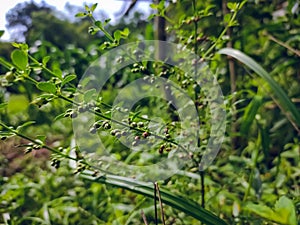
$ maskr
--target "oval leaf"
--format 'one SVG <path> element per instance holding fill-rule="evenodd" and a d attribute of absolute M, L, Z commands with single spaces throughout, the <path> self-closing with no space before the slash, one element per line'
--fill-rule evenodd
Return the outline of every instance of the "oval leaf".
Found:
<path fill-rule="evenodd" d="M 90 9 L 92 13 L 93 12 L 94 12 L 98 4 L 99 3 L 96 3 L 92 5 Z"/>
<path fill-rule="evenodd" d="M 61 84 L 61 87 L 65 86 L 64 85 L 77 78 L 77 76 L 73 74 L 71 75 L 69 75 L 64 78 Z"/>
<path fill-rule="evenodd" d="M 79 17 L 78 18 L 82 17 L 86 17 L 87 15 L 87 13 L 81 12 L 80 12 L 76 14 L 75 17 Z"/>
<path fill-rule="evenodd" d="M 50 56 L 45 56 L 44 58 L 43 56 L 42 63 L 45 67 L 46 65 L 50 59 Z"/>
<path fill-rule="evenodd" d="M 28 62 L 28 58 L 27 54 L 24 51 L 17 49 L 15 50 L 11 53 L 11 57 L 13 64 L 19 68 L 19 69 L 24 70 L 26 69 Z"/>
<path fill-rule="evenodd" d="M 45 82 L 41 82 L 37 84 L 37 88 L 40 90 L 51 93 L 55 94 L 57 90 L 56 87 L 53 83 Z"/>

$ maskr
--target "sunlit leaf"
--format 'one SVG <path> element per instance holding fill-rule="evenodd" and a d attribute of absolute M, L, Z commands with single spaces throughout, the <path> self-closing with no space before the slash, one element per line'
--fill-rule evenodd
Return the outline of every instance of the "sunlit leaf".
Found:
<path fill-rule="evenodd" d="M 61 88 L 62 87 L 66 84 L 77 78 L 78 77 L 74 74 L 73 74 L 66 76 L 63 80 L 61 84 Z"/>
<path fill-rule="evenodd" d="M 87 13 L 81 12 L 80 12 L 76 14 L 75 17 L 82 18 L 82 17 L 86 17 L 87 15 Z"/>
<path fill-rule="evenodd" d="M 48 56 L 45 56 L 44 58 L 43 56 L 42 63 L 45 67 L 46 65 L 50 59 L 52 57 Z"/>
<path fill-rule="evenodd" d="M 56 93 L 57 89 L 55 85 L 55 84 L 48 82 L 41 82 L 37 84 L 37 88 L 41 90 L 46 92 L 53 93 L 53 94 Z"/>
<path fill-rule="evenodd" d="M 13 64 L 19 68 L 19 69 L 24 70 L 26 69 L 28 62 L 28 56 L 24 51 L 17 49 L 15 50 L 11 53 L 11 57 Z"/>
<path fill-rule="evenodd" d="M 256 204 L 250 203 L 246 205 L 245 209 L 265 219 L 282 224 L 287 225 L 297 225 L 297 221 L 296 217 L 295 208 L 293 203 L 291 200 L 284 196 L 282 196 L 276 203 L 274 209 L 274 210 L 264 205 L 260 204 Z"/>
<path fill-rule="evenodd" d="M 91 13 L 92 11 L 93 13 L 96 8 L 98 4 L 99 3 L 96 3 L 92 5 L 90 9 Z"/>

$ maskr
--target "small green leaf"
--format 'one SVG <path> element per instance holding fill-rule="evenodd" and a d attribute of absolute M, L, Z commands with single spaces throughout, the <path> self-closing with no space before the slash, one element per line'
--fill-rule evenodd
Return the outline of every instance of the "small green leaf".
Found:
<path fill-rule="evenodd" d="M 223 20 L 225 23 L 229 23 L 229 22 L 231 18 L 231 14 L 226 14 L 223 19 Z"/>
<path fill-rule="evenodd" d="M 295 208 L 293 203 L 291 200 L 284 196 L 282 196 L 276 203 L 274 209 L 274 210 L 264 205 L 258 204 L 254 204 L 250 203 L 246 205 L 245 209 L 265 219 L 267 219 L 274 222 L 286 225 L 297 225 L 297 221 L 296 217 Z"/>
<path fill-rule="evenodd" d="M 85 4 L 85 9 L 86 11 L 90 11 L 90 8 L 86 5 Z"/>
<path fill-rule="evenodd" d="M 37 123 L 34 121 L 29 121 L 27 122 L 23 123 L 25 124 L 20 125 L 15 129 L 18 131 L 19 131 L 24 128 L 31 125 Z"/>
<path fill-rule="evenodd" d="M 237 8 L 237 4 L 232 2 L 228 2 L 230 3 L 227 3 L 227 6 L 230 10 L 235 11 Z"/>
<path fill-rule="evenodd" d="M 87 102 L 91 102 L 89 101 L 93 100 L 94 96 L 95 93 L 96 95 L 96 89 L 91 89 L 87 91 L 84 93 L 84 101 Z"/>
<path fill-rule="evenodd" d="M 121 33 L 122 36 L 127 37 L 129 35 L 130 31 L 128 28 L 125 28 Z"/>
<path fill-rule="evenodd" d="M 37 88 L 43 91 L 55 94 L 57 90 L 56 86 L 55 85 L 55 84 L 48 82 L 41 82 L 37 84 Z"/>
<path fill-rule="evenodd" d="M 28 56 L 24 51 L 17 49 L 15 50 L 11 53 L 11 57 L 13 64 L 19 68 L 19 69 L 24 70 L 26 69 L 28 62 Z"/>
<path fill-rule="evenodd" d="M 271 216 L 272 218 L 274 213 L 272 209 L 264 205 L 250 203 L 246 205 L 245 209 L 259 216 L 270 220 Z"/>
<path fill-rule="evenodd" d="M 62 79 L 62 72 L 59 68 L 55 68 L 54 70 L 53 68 L 54 75 L 60 79 L 61 81 Z"/>
<path fill-rule="evenodd" d="M 4 33 L 4 30 L 0 30 L 0 39 L 3 35 Z"/>
<path fill-rule="evenodd" d="M 99 21 L 95 21 L 94 25 L 95 23 L 95 27 L 96 26 L 101 29 L 102 29 L 102 22 L 98 20 Z"/>
<path fill-rule="evenodd" d="M 94 11 L 96 8 L 98 4 L 99 3 L 96 3 L 92 5 L 90 9 L 92 13 L 93 11 L 94 13 Z"/>
<path fill-rule="evenodd" d="M 0 131 L 0 135 L 3 137 L 4 136 L 8 138 L 8 137 L 16 135 L 15 134 L 15 133 L 8 131 Z"/>
<path fill-rule="evenodd" d="M 27 51 L 28 49 L 28 45 L 25 43 L 19 43 L 13 42 L 12 45 L 13 46 L 16 48 L 20 49 L 24 51 Z"/>
<path fill-rule="evenodd" d="M 43 56 L 42 63 L 45 67 L 46 65 L 50 59 L 52 57 L 48 56 L 45 56 L 44 58 Z"/>
<path fill-rule="evenodd" d="M 13 41 L 12 46 L 16 48 L 20 48 L 20 44 L 15 42 L 14 43 Z"/>
<path fill-rule="evenodd" d="M 256 95 L 246 108 L 242 119 L 241 126 L 241 132 L 245 135 L 247 135 L 249 131 L 250 127 L 252 124 L 259 109 L 262 104 L 262 96 L 260 96 Z"/>
<path fill-rule="evenodd" d="M 61 87 L 65 86 L 64 85 L 77 78 L 78 77 L 74 74 L 73 74 L 66 76 L 63 80 L 61 84 Z"/>
<path fill-rule="evenodd" d="M 106 18 L 103 24 L 103 26 L 106 26 L 111 20 L 109 17 L 107 20 Z"/>
<path fill-rule="evenodd" d="M 147 20 L 151 20 L 156 16 L 158 15 L 156 14 L 150 14 L 147 19 Z"/>
<path fill-rule="evenodd" d="M 81 12 L 80 12 L 76 14 L 75 17 L 82 18 L 82 17 L 86 17 L 87 15 L 87 13 Z"/>
<path fill-rule="evenodd" d="M 61 120 L 59 119 L 65 118 L 66 113 L 65 112 L 61 114 L 60 114 L 54 118 L 54 121 Z"/>
<path fill-rule="evenodd" d="M 244 5 L 247 1 L 247 0 L 242 1 L 244 2 L 238 3 L 238 10 L 240 10 Z"/>
<path fill-rule="evenodd" d="M 274 217 L 274 221 L 278 221 L 277 222 L 289 225 L 297 225 L 297 222 L 295 208 L 293 202 L 288 198 L 284 196 L 283 196 L 276 202 L 275 206 L 275 210 L 276 217 Z"/>
<path fill-rule="evenodd" d="M 165 1 L 160 1 L 158 5 L 158 8 L 161 10 L 163 10 L 165 6 Z"/>
<path fill-rule="evenodd" d="M 25 43 L 21 43 L 20 45 L 20 49 L 24 51 L 28 51 L 28 49 L 29 49 L 27 44 Z"/>
<path fill-rule="evenodd" d="M 46 137 L 45 135 L 37 135 L 36 138 L 37 139 L 41 141 L 43 143 L 45 143 Z"/>
<path fill-rule="evenodd" d="M 114 39 L 118 41 L 121 39 L 121 34 L 120 30 L 118 30 L 114 32 Z"/>
<path fill-rule="evenodd" d="M 150 3 L 150 8 L 155 9 L 159 8 L 158 7 L 158 5 L 153 3 L 151 5 Z"/>

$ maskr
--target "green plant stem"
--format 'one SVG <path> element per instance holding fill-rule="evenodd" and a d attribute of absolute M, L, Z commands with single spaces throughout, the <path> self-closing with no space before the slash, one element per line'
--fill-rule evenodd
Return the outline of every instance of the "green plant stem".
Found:
<path fill-rule="evenodd" d="M 245 193 L 243 198 L 243 202 L 245 202 L 247 199 L 250 193 L 252 187 L 253 181 L 255 170 L 257 168 L 257 164 L 259 153 L 259 147 L 261 144 L 261 134 L 259 133 L 255 146 L 254 154 L 254 158 L 252 159 L 252 163 L 251 172 L 249 177 L 248 186 Z"/>
<path fill-rule="evenodd" d="M 201 205 L 204 209 L 205 207 L 205 173 L 204 171 L 200 171 L 201 187 Z"/>
<path fill-rule="evenodd" d="M 299 57 L 300 57 L 300 51 L 296 49 L 293 48 L 287 44 L 279 40 L 270 34 L 269 35 L 266 31 L 265 36 L 266 34 L 268 38 L 278 44 L 284 47 L 290 51 L 295 54 Z"/>
<path fill-rule="evenodd" d="M 236 17 L 238 12 L 236 11 L 235 11 L 232 16 L 230 20 L 221 33 L 217 39 L 208 50 L 206 50 L 202 57 L 204 59 L 213 51 L 216 46 L 221 40 L 231 26 L 231 25 L 234 21 Z"/>
<path fill-rule="evenodd" d="M 143 132 L 147 132 L 149 131 L 135 127 L 133 127 L 127 124 L 113 119 L 103 114 L 90 109 L 88 111 L 95 114 L 96 115 L 107 120 L 109 120 L 113 122 L 123 126 L 134 130 L 143 133 Z M 188 150 L 183 147 L 183 146 L 172 140 L 156 134 L 152 133 L 149 132 L 149 136 L 150 135 L 155 137 L 159 139 L 175 145 L 177 146 L 187 153 L 188 153 Z M 46 67 L 41 65 L 35 58 L 29 55 L 29 58 L 35 63 L 41 66 L 42 68 L 43 69 L 49 73 L 55 76 L 57 76 L 55 73 Z M 79 106 L 80 104 L 60 94 L 55 93 L 56 97 L 60 98 L 74 105 Z M 24 78 L 30 81 L 36 85 L 39 82 L 28 76 L 24 76 Z M 194 159 L 192 157 L 192 159 L 196 166 L 197 165 L 198 165 Z"/>
<path fill-rule="evenodd" d="M 155 224 L 158 225 L 158 220 L 157 205 L 157 191 L 155 183 L 153 183 L 154 189 L 153 187 L 154 193 L 153 198 L 154 202 L 154 206 L 155 220 Z"/>
<path fill-rule="evenodd" d="M 10 132 L 22 138 L 40 146 L 62 157 L 73 160 L 78 161 L 77 159 L 65 154 L 64 154 L 58 150 L 55 149 L 51 147 L 44 144 L 44 143 L 42 144 L 36 140 L 26 135 L 21 133 L 14 129 L 6 125 L 2 122 L 0 120 L 0 126 L 1 126 Z"/>
<path fill-rule="evenodd" d="M 15 67 L 14 66 L 6 61 L 0 57 L 0 64 L 1 64 L 6 68 L 9 70 L 11 70 Z"/>
<path fill-rule="evenodd" d="M 102 26 L 97 26 L 104 34 L 111 42 L 114 42 L 114 38 L 110 35 L 110 33 L 106 31 L 104 27 L 101 25 Z M 92 23 L 96 24 L 94 23 L 97 22 L 95 18 L 94 18 L 92 14 L 90 14 L 90 16 Z"/>
<path fill-rule="evenodd" d="M 201 205 L 204 209 L 205 207 L 205 175 L 204 171 L 200 171 L 199 169 L 200 180 L 201 192 Z M 198 53 L 198 43 L 197 38 L 198 26 L 198 22 L 196 21 L 194 21 L 194 36 L 195 34 L 194 41 L 195 39 L 194 46 L 194 53 L 196 57 Z M 194 14 L 196 14 L 197 10 L 197 5 L 196 0 L 193 0 L 192 2 Z M 194 67 L 195 73 L 196 75 L 198 72 L 198 63 L 196 59 L 195 58 L 195 63 Z M 199 131 L 197 131 L 198 143 L 198 147 L 200 147 L 200 142 Z M 195 90 L 195 99 L 197 98 L 197 94 Z"/>
<path fill-rule="evenodd" d="M 162 224 L 165 225 L 166 225 L 164 215 L 164 210 L 161 198 L 160 190 L 157 182 L 155 182 L 155 185 L 158 196 L 158 198 L 161 210 L 161 214 Z"/>
<path fill-rule="evenodd" d="M 145 215 L 142 209 L 141 214 L 141 215 L 145 224 L 146 225 L 148 225 L 148 223 Z"/>
<path fill-rule="evenodd" d="M 35 58 L 28 54 L 28 58 L 32 60 L 32 61 L 38 65 L 44 70 L 50 74 L 56 77 L 58 77 L 58 75 L 56 74 L 41 63 L 39 63 L 39 61 L 35 59 Z"/>
<path fill-rule="evenodd" d="M 90 109 L 88 111 L 95 114 L 96 115 L 103 118 L 111 121 L 118 124 L 123 126 L 134 130 L 143 133 L 143 132 L 147 132 L 149 131 L 145 130 L 135 127 L 133 127 L 127 124 L 113 119 L 109 117 L 104 115 L 101 113 L 94 111 Z M 162 136 L 149 132 L 149 135 L 153 136 L 159 139 L 175 145 L 182 149 L 184 152 L 188 153 L 188 150 L 178 143 L 172 140 L 166 138 Z M 72 100 L 65 97 L 61 95 L 57 96 L 62 99 L 63 99 L 68 102 L 76 105 L 79 106 L 80 104 L 73 101 Z M 196 159 L 191 158 L 196 166 L 198 166 L 198 163 L 194 160 Z"/>
<path fill-rule="evenodd" d="M 196 167 L 198 164 L 196 160 L 188 154 L 188 150 L 183 147 L 183 146 L 176 142 L 171 139 L 166 138 L 162 136 L 152 133 L 146 130 L 135 127 L 133 127 L 127 124 L 113 119 L 103 114 L 90 109 L 88 111 L 95 114 L 96 115 L 107 120 L 111 121 L 123 126 L 134 130 L 142 133 L 144 132 L 148 132 L 149 134 L 150 135 L 159 139 L 175 145 L 177 146 L 185 152 L 192 160 Z M 54 72 L 49 69 L 33 57 L 29 55 L 28 54 L 29 59 L 33 61 L 36 64 L 40 66 L 44 70 L 56 77 L 59 77 Z M 53 94 L 57 97 L 62 99 L 74 105 L 79 106 L 80 104 L 64 96 L 60 93 Z M 28 75 L 25 76 L 23 75 L 25 79 L 30 80 L 33 84 L 37 85 L 39 82 L 32 78 Z M 11 69 L 15 68 L 18 72 L 18 69 L 2 60 L 0 63 L 5 63 L 5 65 Z"/>
<path fill-rule="evenodd" d="M 160 190 L 162 201 L 171 206 L 180 210 L 209 225 L 226 225 L 226 222 L 222 220 L 210 212 L 202 208 L 198 208 L 196 203 L 190 201 L 174 195 L 175 194 L 169 193 L 165 190 Z M 90 176 L 94 172 L 92 171 L 81 172 L 83 178 L 96 182 L 113 185 L 119 187 L 153 198 L 153 191 L 155 191 L 154 197 L 156 200 L 156 190 L 153 185 L 152 187 L 147 183 L 143 182 L 139 182 L 135 180 L 128 178 L 111 175 L 108 174 L 107 171 L 101 171 L 105 173 L 97 177 Z M 0 121 L 0 126 L 2 126 L 9 131 L 20 137 L 39 145 L 41 145 L 41 143 L 17 131 L 6 125 Z M 43 144 L 42 146 L 50 151 L 70 160 L 79 161 L 77 158 L 74 158 L 59 151 Z M 81 163 L 83 163 L 91 168 L 93 168 L 84 161 Z"/>
<path fill-rule="evenodd" d="M 88 111 L 95 114 L 100 117 L 118 124 L 123 126 L 134 130 L 143 133 L 143 132 L 147 132 L 149 131 L 145 130 L 135 127 L 133 127 L 127 124 L 113 119 L 101 113 L 89 109 Z M 188 152 L 184 147 L 180 145 L 176 142 L 172 140 L 168 139 L 164 137 L 153 133 L 148 133 L 151 135 L 161 140 L 168 142 L 177 146 L 181 148 L 185 151 Z M 55 76 L 57 76 L 55 73 L 46 67 L 41 65 L 37 60 L 33 57 L 29 55 L 29 58 L 35 63 L 42 66 L 42 70 L 43 69 L 49 73 Z M 74 105 L 79 106 L 80 106 L 80 104 L 66 97 L 61 94 L 56 94 L 57 97 L 62 99 Z M 28 76 L 26 76 L 24 77 L 35 84 L 35 85 L 39 83 L 38 82 L 32 78 Z"/>

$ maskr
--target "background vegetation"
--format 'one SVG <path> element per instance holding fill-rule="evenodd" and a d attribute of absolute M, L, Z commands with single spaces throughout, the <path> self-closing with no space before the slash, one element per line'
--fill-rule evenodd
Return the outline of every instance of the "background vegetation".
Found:
<path fill-rule="evenodd" d="M 58 13 L 49 5 L 30 2 L 20 4 L 7 13 L 8 26 L 13 32 L 14 43 L 1 42 L 0 132 L 1 137 L 0 152 L 0 222 L 4 224 L 147 224 L 194 224 L 278 224 L 295 225 L 300 224 L 299 212 L 300 208 L 300 147 L 299 143 L 300 125 L 300 68 L 300 37 L 299 0 L 251 1 L 198 1 L 178 0 L 174 2 L 164 1 L 151 5 L 151 15 L 142 15 L 133 9 L 113 25 L 104 13 L 96 10 L 96 4 L 80 8 L 69 5 L 65 12 Z M 207 103 L 202 91 L 191 78 L 182 73 L 179 69 L 167 67 L 161 63 L 134 64 L 119 72 L 108 81 L 101 95 L 102 101 L 88 102 L 91 92 L 85 93 L 86 99 L 74 110 L 72 103 L 78 82 L 90 64 L 102 54 L 118 45 L 138 40 L 152 40 L 156 38 L 180 43 L 201 57 L 217 77 L 225 98 L 227 117 L 226 136 L 219 153 L 213 164 L 203 172 L 197 170 L 202 153 L 192 155 L 195 163 L 187 165 L 175 175 L 166 180 L 158 181 L 159 192 L 156 185 L 137 181 L 131 178 L 111 175 L 109 170 L 99 171 L 89 165 L 89 155 L 83 154 L 75 147 L 71 119 L 84 111 L 89 110 L 102 118 L 99 123 L 91 128 L 92 133 L 97 132 L 113 156 L 120 160 L 141 165 L 161 160 L 173 150 L 177 126 L 158 127 L 158 134 L 163 137 L 161 143 L 146 154 L 127 154 L 127 149 L 115 138 L 122 132 L 110 129 L 111 106 L 118 89 L 138 78 L 154 79 L 158 77 L 169 78 L 185 90 L 197 107 L 203 130 L 198 139 L 204 148 L 209 137 L 210 117 L 207 111 Z M 151 97 L 142 101 L 133 109 L 127 129 L 137 127 L 136 134 L 139 138 L 148 138 L 149 122 L 142 119 L 139 115 L 158 116 L 168 122 L 176 121 L 176 112 L 165 102 Z"/>

